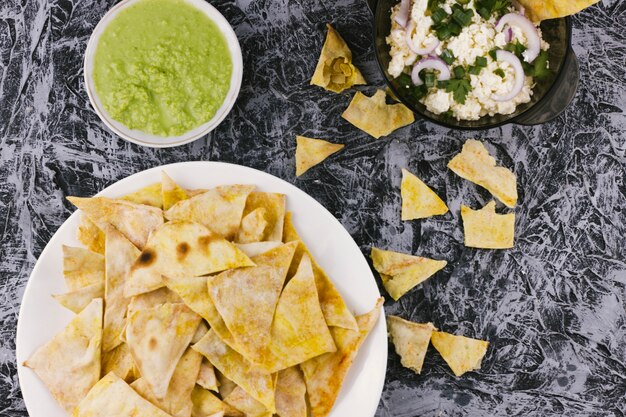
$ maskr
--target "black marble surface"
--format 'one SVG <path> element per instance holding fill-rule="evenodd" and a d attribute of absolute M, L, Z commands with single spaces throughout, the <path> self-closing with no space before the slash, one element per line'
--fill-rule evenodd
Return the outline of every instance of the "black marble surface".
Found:
<path fill-rule="evenodd" d="M 378 141 L 359 131 L 339 117 L 354 91 L 336 95 L 308 85 L 325 35 L 324 24 L 331 21 L 348 42 L 370 86 L 361 89 L 369 93 L 382 85 L 371 47 L 371 15 L 364 0 L 220 0 L 211 2 L 231 21 L 242 46 L 245 70 L 241 94 L 229 117 L 208 137 L 178 148 L 157 150 L 131 145 L 108 132 L 89 105 L 82 77 L 83 52 L 92 29 L 115 0 L 2 0 L 0 10 L 0 416 L 26 416 L 15 368 L 15 331 L 22 292 L 33 265 L 51 235 L 74 209 L 63 198 L 68 195 L 89 195 L 130 174 L 165 163 L 190 160 L 219 160 L 255 167 L 292 182 L 319 200 L 341 221 L 366 254 L 371 245 L 449 260 L 448 268 L 398 301 L 386 303 L 386 312 L 419 321 L 432 320 L 439 329 L 489 340 L 491 345 L 481 370 L 456 379 L 431 347 L 421 376 L 403 368 L 391 346 L 387 378 L 377 417 L 450 416 L 624 416 L 626 408 L 626 117 L 626 1 L 605 0 L 574 18 L 574 48 L 581 62 L 581 87 L 571 107 L 555 121 L 539 127 L 508 126 L 480 133 L 455 132 L 421 121 Z M 445 169 L 447 161 L 460 150 L 463 140 L 474 137 L 481 139 L 502 164 L 513 169 L 518 176 L 517 243 L 514 249 L 501 252 L 464 248 L 459 211 L 461 202 L 476 207 L 490 200 L 487 193 Z M 400 222 L 400 168 L 408 167 L 439 192 L 452 209 L 447 215 L 418 222 Z M 347 145 L 345 150 L 296 180 L 294 172 L 295 134 L 324 138 Z"/>

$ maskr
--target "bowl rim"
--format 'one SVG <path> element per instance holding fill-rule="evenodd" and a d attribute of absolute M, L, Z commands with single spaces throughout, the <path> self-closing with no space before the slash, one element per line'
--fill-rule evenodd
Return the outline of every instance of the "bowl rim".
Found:
<path fill-rule="evenodd" d="M 86 47 L 83 64 L 83 73 L 85 86 L 91 105 L 102 122 L 113 132 L 123 139 L 139 145 L 156 148 L 164 148 L 177 146 L 189 143 L 196 140 L 212 131 L 221 123 L 231 110 L 239 94 L 243 76 L 243 57 L 238 39 L 232 27 L 224 16 L 211 4 L 202 0 L 182 0 L 204 13 L 218 28 L 226 42 L 230 53 L 232 65 L 230 84 L 229 89 L 220 107 L 211 119 L 199 126 L 180 135 L 167 137 L 154 135 L 138 130 L 129 128 L 112 118 L 104 108 L 96 92 L 93 76 L 95 54 L 98 42 L 102 34 L 110 23 L 120 11 L 136 3 L 145 0 L 122 0 L 110 9 L 100 20 L 92 32 Z"/>
<path fill-rule="evenodd" d="M 541 99 L 520 113 L 514 116 L 509 119 L 483 126 L 461 126 L 434 119 L 422 112 L 417 110 L 409 103 L 404 100 L 398 92 L 387 75 L 380 58 L 379 49 L 376 45 L 377 21 L 377 16 L 381 7 L 381 2 L 376 0 L 376 7 L 372 11 L 374 21 L 372 31 L 373 46 L 377 64 L 387 86 L 400 102 L 421 118 L 440 126 L 456 130 L 467 131 L 480 131 L 492 129 L 516 122 L 516 119 L 520 118 L 542 102 L 551 95 L 556 88 L 562 81 L 564 65 L 562 65 L 554 80 Z M 565 22 L 567 38 L 567 48 L 565 52 L 564 57 L 574 53 L 572 46 L 572 20 L 570 16 L 562 18 Z"/>

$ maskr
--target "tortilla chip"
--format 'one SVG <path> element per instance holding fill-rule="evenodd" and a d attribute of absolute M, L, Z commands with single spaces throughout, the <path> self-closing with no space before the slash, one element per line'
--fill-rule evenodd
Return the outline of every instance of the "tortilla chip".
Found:
<path fill-rule="evenodd" d="M 61 305 L 77 314 L 81 312 L 94 298 L 104 298 L 105 292 L 105 287 L 104 282 L 101 282 L 84 287 L 80 289 L 63 294 L 56 295 L 52 295 Z"/>
<path fill-rule="evenodd" d="M 532 21 L 537 22 L 550 19 L 559 18 L 575 14 L 592 5 L 598 3 L 599 0 L 519 0 L 519 3 L 525 7 L 526 14 Z"/>
<path fill-rule="evenodd" d="M 506 168 L 496 166 L 496 160 L 489 154 L 487 150 L 481 142 L 474 140 L 467 140 L 463 146 L 462 152 L 456 155 L 448 164 L 448 168 L 461 177 L 478 185 L 486 189 L 508 207 L 512 208 L 515 207 L 518 197 L 515 174 Z"/>
<path fill-rule="evenodd" d="M 260 241 L 270 241 L 281 242 L 282 238 L 285 212 L 286 210 L 286 195 L 278 193 L 256 192 L 251 192 L 248 197 L 243 215 L 245 216 L 260 208 L 264 209 L 264 218 L 268 224 Z"/>
<path fill-rule="evenodd" d="M 135 296 L 131 298 L 128 308 L 128 317 L 134 311 L 147 309 L 159 306 L 166 303 L 180 303 L 184 301 L 173 291 L 165 287 L 153 291 Z"/>
<path fill-rule="evenodd" d="M 138 204 L 142 204 L 154 207 L 161 209 L 163 206 L 162 192 L 162 188 L 161 183 L 155 183 L 144 187 L 137 191 L 126 195 L 120 199 L 128 201 Z"/>
<path fill-rule="evenodd" d="M 81 215 L 80 217 L 77 235 L 78 240 L 86 246 L 89 250 L 100 254 L 104 254 L 105 242 L 105 236 L 103 231 L 85 215 Z"/>
<path fill-rule="evenodd" d="M 124 295 L 129 298 L 135 296 L 151 292 L 164 287 L 165 283 L 161 274 L 157 270 L 150 268 L 132 268 L 131 266 L 124 288 Z"/>
<path fill-rule="evenodd" d="M 144 398 L 167 413 L 174 417 L 190 417 L 192 410 L 191 393 L 194 388 L 202 359 L 202 355 L 190 348 L 189 347 L 179 360 L 168 387 L 166 395 L 163 399 L 156 398 L 152 392 L 149 385 L 145 379 L 141 378 L 132 383 L 131 387 Z"/>
<path fill-rule="evenodd" d="M 131 274 L 138 273 L 149 273 L 146 271 L 136 272 L 142 269 L 149 269 L 172 279 L 199 276 L 213 273 L 229 269 L 255 265 L 250 259 L 233 244 L 215 234 L 201 224 L 184 221 L 172 221 L 162 225 L 152 233 L 145 248 L 131 269 Z"/>
<path fill-rule="evenodd" d="M 465 337 L 463 336 L 457 336 L 443 332 L 433 331 L 431 338 L 432 344 L 446 362 L 457 377 L 461 376 L 466 372 L 480 369 L 482 360 L 486 353 L 490 342 Z"/>
<path fill-rule="evenodd" d="M 514 244 L 515 213 L 511 213 L 502 215 L 496 213 L 496 206 L 495 201 L 492 201 L 480 210 L 474 210 L 462 204 L 461 209 L 465 238 L 465 246 L 469 247 L 489 249 L 503 249 L 512 248 Z"/>
<path fill-rule="evenodd" d="M 235 241 L 241 243 L 245 243 L 258 242 L 262 241 L 265 231 L 268 226 L 268 223 L 265 217 L 266 210 L 264 208 L 260 207 L 245 215 L 242 219 Z"/>
<path fill-rule="evenodd" d="M 102 347 L 103 352 L 107 352 L 119 345 L 122 341 L 120 337 L 126 324 L 125 316 L 130 299 L 124 297 L 124 288 L 128 270 L 135 260 L 139 256 L 140 252 L 126 237 L 115 228 L 111 226 L 106 226 L 106 248 L 105 253 L 106 273 L 104 323 Z"/>
<path fill-rule="evenodd" d="M 217 379 L 213 365 L 205 359 L 201 364 L 200 369 L 196 383 L 206 389 L 216 392 L 218 392 L 218 383 Z"/>
<path fill-rule="evenodd" d="M 237 386 L 233 381 L 229 379 L 216 369 L 216 376 L 218 380 L 219 389 L 219 393 L 222 398 L 226 398 Z"/>
<path fill-rule="evenodd" d="M 297 145 L 296 150 L 296 176 L 300 176 L 314 166 L 320 163 L 326 159 L 331 155 L 339 151 L 346 146 L 342 144 L 334 144 L 325 140 L 309 138 L 302 136 L 296 136 Z"/>
<path fill-rule="evenodd" d="M 211 363 L 216 368 L 227 378 L 231 380 L 258 401 L 262 403 L 267 409 L 273 412 L 275 411 L 274 382 L 272 376 L 261 371 L 244 358 L 243 356 L 231 348 L 221 340 L 217 334 L 211 329 L 200 342 L 192 346 L 192 348 L 205 356 Z"/>
<path fill-rule="evenodd" d="M 336 328 L 331 329 L 337 348 L 337 352 L 325 354 L 310 360 L 300 365 L 303 372 L 306 384 L 310 407 L 310 413 L 312 417 L 326 417 L 332 409 L 339 394 L 344 380 L 357 354 L 358 350 L 378 319 L 384 299 L 380 297 L 373 310 L 366 314 L 356 318 L 359 327 L 359 331 Z"/>
<path fill-rule="evenodd" d="M 311 260 L 316 286 L 321 307 L 326 321 L 329 326 L 339 327 L 348 329 L 357 330 L 358 328 L 355 318 L 349 310 L 342 297 L 322 268 L 317 264 L 305 245 L 301 240 L 292 222 L 291 213 L 287 212 L 285 219 L 285 225 L 283 237 L 285 242 L 298 241 L 298 245 L 294 255 L 288 276 L 294 276 L 304 254 L 308 255 Z"/>
<path fill-rule="evenodd" d="M 76 407 L 94 385 L 100 379 L 100 363 L 102 332 L 103 308 L 103 300 L 99 298 L 94 300 L 57 335 L 47 343 L 39 348 L 23 365 L 33 369 L 50 391 L 52 395 L 63 408 L 69 412 Z"/>
<path fill-rule="evenodd" d="M 121 416 L 144 417 L 171 417 L 166 413 L 153 405 L 138 394 L 125 382 L 114 374 L 110 373 L 99 381 L 89 392 L 72 414 L 73 417 L 104 417 Z"/>
<path fill-rule="evenodd" d="M 360 92 L 356 93 L 349 106 L 342 115 L 343 118 L 358 128 L 377 139 L 387 135 L 400 128 L 409 125 L 415 121 L 413 112 L 401 103 L 387 105 L 385 101 L 386 93 L 382 90 L 377 90 L 374 96 L 368 97 Z"/>
<path fill-rule="evenodd" d="M 433 330 L 436 330 L 432 323 L 414 323 L 395 316 L 389 316 L 387 321 L 389 326 L 389 333 L 391 337 L 397 353 L 401 358 L 401 362 L 404 367 L 411 369 L 420 375 L 424 360 L 430 341 Z"/>
<path fill-rule="evenodd" d="M 311 80 L 311 85 L 316 85 L 322 87 L 327 90 L 339 93 L 348 88 L 354 85 L 360 85 L 367 84 L 361 73 L 352 63 L 352 53 L 345 41 L 331 25 L 327 24 L 327 36 L 321 52 L 319 60 Z"/>
<path fill-rule="evenodd" d="M 447 261 L 443 260 L 436 260 L 383 250 L 373 247 L 370 255 L 375 269 L 380 273 L 383 284 L 389 294 L 396 301 L 413 288 L 429 278 L 447 265 Z"/>
<path fill-rule="evenodd" d="M 239 228 L 248 196 L 255 188 L 251 185 L 232 185 L 230 186 L 222 186 L 214 188 L 202 194 L 197 195 L 188 199 L 180 201 L 165 212 L 165 217 L 169 220 L 182 220 L 196 222 L 202 224 L 218 235 L 231 241 L 235 236 Z"/>
<path fill-rule="evenodd" d="M 402 207 L 402 213 L 401 217 L 403 221 L 409 220 L 426 218 L 437 215 L 442 215 L 448 212 L 448 207 L 438 195 L 429 187 L 416 176 L 406 169 L 402 169 L 403 176 L 401 185 Z"/>
<path fill-rule="evenodd" d="M 306 394 L 306 387 L 303 376 L 299 367 L 295 366 L 283 370 L 278 373 L 276 388 L 276 407 L 278 416 L 283 417 L 307 417 L 307 408 L 305 396 Z"/>
<path fill-rule="evenodd" d="M 126 339 L 134 361 L 154 396 L 159 399 L 165 399 L 169 384 L 177 364 L 193 337 L 201 318 L 183 304 L 168 303 L 150 309 L 134 311 L 129 317 L 126 332 Z M 194 382 L 197 374 L 194 377 Z"/>
<path fill-rule="evenodd" d="M 161 173 L 162 193 L 163 210 L 167 211 L 174 205 L 180 201 L 190 198 L 190 194 L 182 188 L 163 170 Z"/>
<path fill-rule="evenodd" d="M 204 417 L 217 415 L 219 413 L 225 413 L 222 415 L 235 416 L 242 416 L 242 413 L 241 413 L 224 403 L 216 396 L 211 392 L 196 385 L 191 394 L 192 406 L 193 404 L 191 416 L 194 417 Z"/>
<path fill-rule="evenodd" d="M 265 242 L 257 242 L 242 244 L 244 243 L 238 243 L 235 245 L 249 257 L 253 257 L 273 249 L 281 245 L 283 243 L 279 241 L 278 242 L 272 241 Z"/>
<path fill-rule="evenodd" d="M 112 350 L 102 354 L 102 365 L 101 374 L 103 377 L 112 372 L 116 374 L 120 378 L 128 382 L 132 382 L 139 373 L 135 366 L 127 344 L 126 343 L 122 343 Z"/>
<path fill-rule="evenodd" d="M 139 248 L 143 248 L 147 242 L 149 234 L 163 223 L 163 211 L 157 208 L 145 205 L 137 204 L 122 200 L 116 200 L 103 197 L 84 198 L 74 197 L 68 197 L 68 200 L 79 209 L 95 223 L 98 228 L 104 231 L 107 224 L 111 224 L 129 239 L 133 244 Z"/>
<path fill-rule="evenodd" d="M 261 365 L 269 373 L 274 373 L 280 370 L 285 369 L 327 352 L 335 352 L 336 348 L 320 307 L 310 258 L 304 254 L 297 272 L 285 286 L 278 302 L 271 331 L 270 353 Z"/>
<path fill-rule="evenodd" d="M 101 254 L 82 248 L 62 245 L 63 255 L 63 272 L 66 284 L 70 291 L 75 291 L 85 287 L 104 283 L 105 279 L 105 258 Z"/>
<path fill-rule="evenodd" d="M 192 338 L 190 343 L 193 344 L 197 343 L 200 340 L 205 336 L 209 329 L 208 327 L 203 320 L 201 320 Z"/>
<path fill-rule="evenodd" d="M 224 399 L 225 403 L 238 410 L 244 413 L 246 417 L 272 417 L 272 412 L 268 411 L 264 405 L 256 400 L 244 390 L 238 386 Z"/>

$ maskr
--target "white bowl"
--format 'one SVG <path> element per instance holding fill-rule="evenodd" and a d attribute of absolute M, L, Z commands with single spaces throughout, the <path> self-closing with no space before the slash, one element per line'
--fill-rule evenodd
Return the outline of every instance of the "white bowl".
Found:
<path fill-rule="evenodd" d="M 219 28 L 227 43 L 230 52 L 232 64 L 232 71 L 229 90 L 224 101 L 211 120 L 198 127 L 183 134 L 183 135 L 166 137 L 153 135 L 137 130 L 131 129 L 113 119 L 103 106 L 96 92 L 93 76 L 95 54 L 99 39 L 110 22 L 122 10 L 142 0 L 123 0 L 106 13 L 97 25 L 90 38 L 85 52 L 84 69 L 85 84 L 90 101 L 97 114 L 107 127 L 124 139 L 137 144 L 157 148 L 172 147 L 188 143 L 197 139 L 216 128 L 226 116 L 232 108 L 238 95 L 242 81 L 243 65 L 241 50 L 238 40 L 231 26 L 221 13 L 208 3 L 203 0 L 184 0 L 206 14 Z"/>

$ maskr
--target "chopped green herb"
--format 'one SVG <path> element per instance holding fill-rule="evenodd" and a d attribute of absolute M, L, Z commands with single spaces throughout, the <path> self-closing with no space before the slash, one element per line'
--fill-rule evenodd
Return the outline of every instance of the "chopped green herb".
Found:
<path fill-rule="evenodd" d="M 506 13 L 511 6 L 511 0 L 476 0 L 475 5 L 476 10 L 484 19 L 489 20 L 494 14 L 496 17 L 500 17 Z"/>
<path fill-rule="evenodd" d="M 451 29 L 449 25 L 442 25 L 435 28 L 437 38 L 441 41 L 444 41 L 450 38 L 452 35 Z"/>
<path fill-rule="evenodd" d="M 437 87 L 440 88 L 444 89 L 448 87 L 449 82 L 448 80 L 444 80 L 442 81 L 438 81 L 437 83 Z"/>
<path fill-rule="evenodd" d="M 472 88 L 470 82 L 466 79 L 453 79 L 449 80 L 446 86 L 446 92 L 453 92 L 453 97 L 455 101 L 461 104 L 465 104 L 466 99 L 467 95 Z"/>
<path fill-rule="evenodd" d="M 497 60 L 497 49 L 493 49 L 488 53 L 489 55 L 494 61 Z"/>
<path fill-rule="evenodd" d="M 446 118 L 452 118 L 453 116 L 453 111 L 451 110 L 449 110 L 443 113 L 442 114 L 443 117 Z"/>
<path fill-rule="evenodd" d="M 428 93 L 428 89 L 425 84 L 422 84 L 422 85 L 414 87 L 413 89 L 413 93 L 415 96 L 417 100 L 419 100 L 426 96 Z"/>
<path fill-rule="evenodd" d="M 435 24 L 438 24 L 444 21 L 448 16 L 444 9 L 440 8 L 436 8 L 433 12 L 432 11 L 431 18 Z"/>
<path fill-rule="evenodd" d="M 521 58 L 524 51 L 525 52 L 526 51 L 526 47 L 517 40 L 515 43 L 510 43 L 505 46 L 504 49 L 505 50 L 510 52 Z"/>
<path fill-rule="evenodd" d="M 549 57 L 547 51 L 542 51 L 537 58 L 533 61 L 532 66 L 532 72 L 533 73 L 529 74 L 538 79 L 544 79 L 550 75 L 549 64 Z"/>
<path fill-rule="evenodd" d="M 410 75 L 405 73 L 401 73 L 397 78 L 398 83 L 403 87 L 408 87 L 413 85 L 412 80 Z"/>
<path fill-rule="evenodd" d="M 505 78 L 506 75 L 504 71 L 500 68 L 499 68 L 495 70 L 494 69 L 494 74 L 500 76 L 501 78 Z"/>
<path fill-rule="evenodd" d="M 470 0 L 457 0 L 457 3 L 464 5 L 467 5 L 468 4 Z"/>
<path fill-rule="evenodd" d="M 436 84 L 436 77 L 434 73 L 430 72 L 426 72 L 424 75 L 424 81 L 427 88 L 431 88 L 435 86 Z"/>
<path fill-rule="evenodd" d="M 459 36 L 462 30 L 462 26 L 455 22 L 450 22 L 449 27 L 450 27 L 450 31 L 453 36 Z"/>
<path fill-rule="evenodd" d="M 460 9 L 455 9 L 452 15 L 452 19 L 462 27 L 468 26 L 472 21 L 472 18 L 474 14 L 472 10 L 470 9 L 466 10 Z"/>
<path fill-rule="evenodd" d="M 478 66 L 474 65 L 475 66 L 470 66 L 468 69 L 469 74 L 474 75 L 479 75 L 483 68 L 483 67 Z"/>
<path fill-rule="evenodd" d="M 460 79 L 464 78 L 465 74 L 465 69 L 461 66 L 455 66 L 453 70 L 455 78 Z"/>
<path fill-rule="evenodd" d="M 487 60 L 485 57 L 479 56 L 478 56 L 475 61 L 474 66 L 483 68 L 487 66 Z"/>
<path fill-rule="evenodd" d="M 446 64 L 450 65 L 454 62 L 455 58 L 454 54 L 449 49 L 445 49 L 447 50 L 444 50 L 440 56 L 440 57 Z"/>

